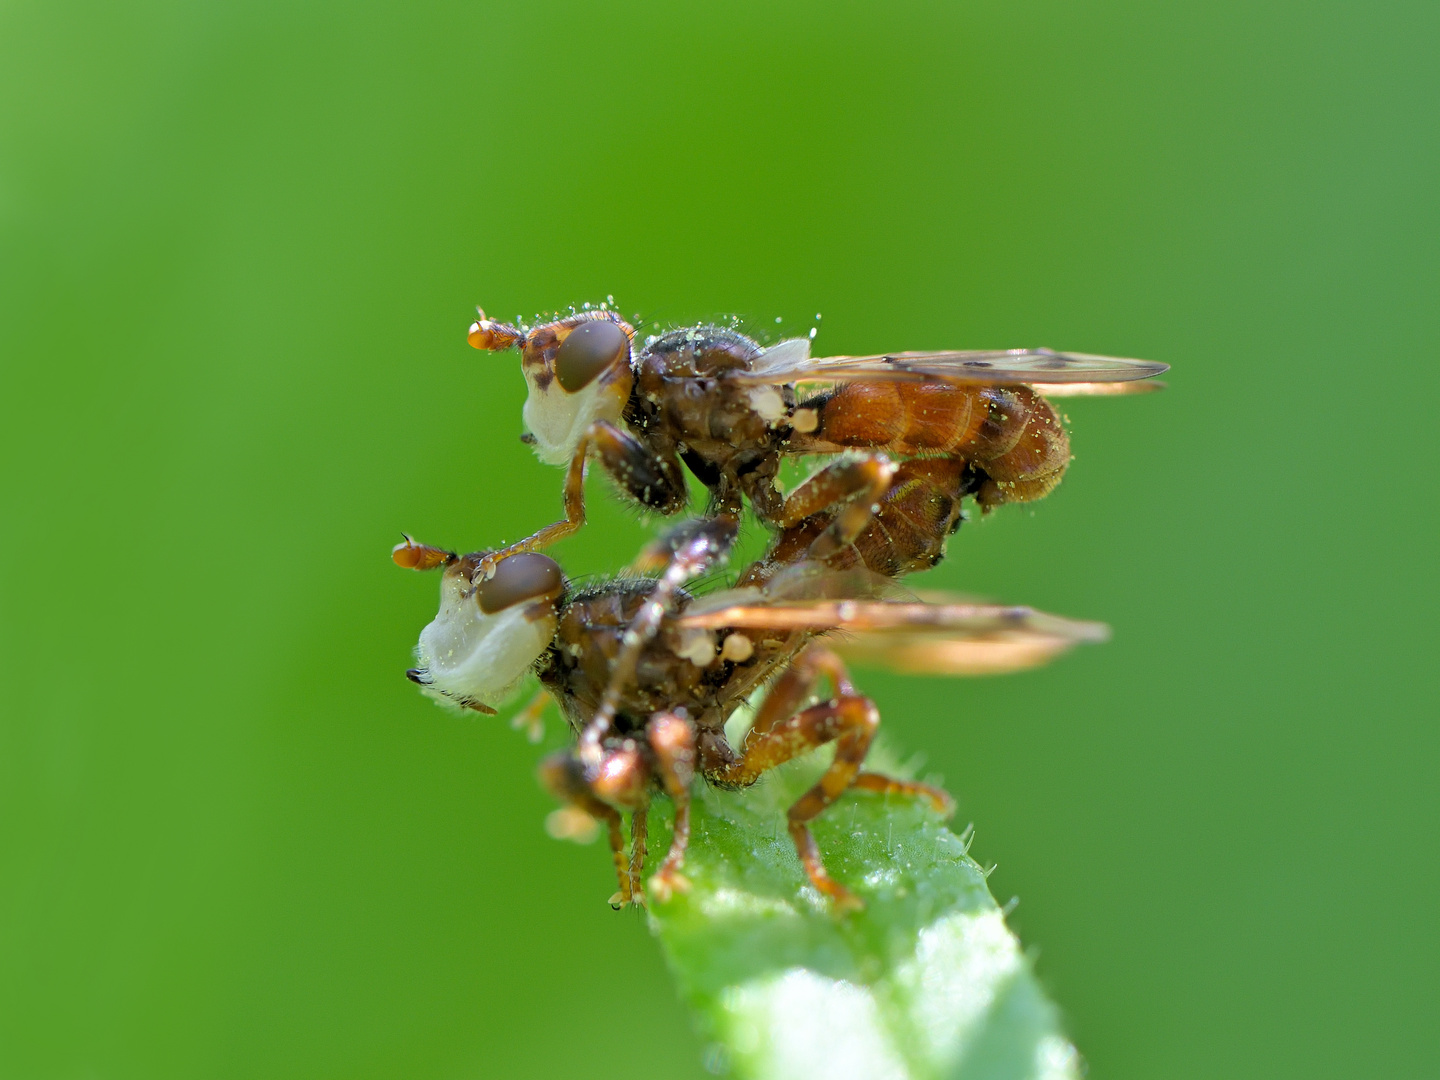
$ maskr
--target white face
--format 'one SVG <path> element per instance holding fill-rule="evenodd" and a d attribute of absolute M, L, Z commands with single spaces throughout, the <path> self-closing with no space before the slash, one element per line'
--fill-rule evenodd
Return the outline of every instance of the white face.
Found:
<path fill-rule="evenodd" d="M 572 460 L 589 426 L 597 420 L 617 421 L 624 406 L 626 386 L 615 382 L 615 376 L 630 364 L 630 337 L 624 325 L 607 317 L 587 319 L 557 335 L 562 339 L 551 349 L 542 338 L 535 346 L 527 345 L 522 364 L 529 390 L 522 416 L 535 440 L 534 447 L 539 458 L 550 464 L 565 464 Z"/>
<path fill-rule="evenodd" d="M 623 404 L 614 394 L 603 394 L 599 378 L 573 394 L 562 388 L 557 380 L 551 379 L 544 389 L 539 388 L 531 372 L 527 371 L 526 376 L 529 393 L 522 413 L 525 426 L 535 437 L 534 450 L 541 460 L 552 465 L 568 465 L 590 424 L 597 420 L 618 421 Z"/>
<path fill-rule="evenodd" d="M 478 704 L 493 708 L 506 700 L 550 644 L 556 630 L 557 618 L 553 605 L 547 605 L 537 618 L 535 598 L 521 599 L 499 611 L 487 613 L 481 609 L 479 590 L 472 587 L 467 573 L 446 572 L 442 580 L 440 606 L 436 617 L 421 633 L 416 651 L 422 675 L 421 682 L 423 692 L 441 702 L 460 705 Z"/>

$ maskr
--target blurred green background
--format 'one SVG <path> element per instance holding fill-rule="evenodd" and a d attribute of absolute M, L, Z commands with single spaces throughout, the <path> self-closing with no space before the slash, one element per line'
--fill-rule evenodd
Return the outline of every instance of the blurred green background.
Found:
<path fill-rule="evenodd" d="M 610 911 L 604 851 L 549 841 L 531 746 L 499 721 L 458 719 L 429 705 L 401 676 L 437 583 L 395 570 L 386 555 L 401 531 L 470 549 L 515 538 L 554 518 L 561 479 L 517 441 L 523 387 L 516 360 L 465 347 L 472 304 L 505 318 L 606 297 L 662 323 L 737 312 L 777 333 L 803 333 L 821 312 L 820 352 L 1042 344 L 1170 361 L 1171 389 L 1154 399 L 1072 402 L 1075 467 L 1054 497 L 965 527 L 927 582 L 1111 622 L 1115 640 L 1032 675 L 966 683 L 863 674 L 895 746 L 947 778 L 1016 924 L 1096 1077 L 1433 1076 L 1437 981 L 1435 584 L 1438 9 L 1435 4 L 1034 2 L 998 4 L 77 4 L 15 0 L 0 5 L 0 357 L 3 361 L 0 792 L 0 1074 L 18 1077 L 698 1077 L 699 1050 L 641 919 Z M 587 531 L 558 552 L 575 575 L 615 568 L 648 533 L 605 500 Z"/>

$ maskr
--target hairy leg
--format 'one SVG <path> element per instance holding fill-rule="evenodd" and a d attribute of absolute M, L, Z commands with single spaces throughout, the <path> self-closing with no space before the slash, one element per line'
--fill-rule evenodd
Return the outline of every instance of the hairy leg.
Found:
<path fill-rule="evenodd" d="M 946 819 L 952 816 L 955 810 L 955 801 L 949 793 L 940 788 L 918 782 L 894 778 L 876 772 L 859 772 L 855 778 L 852 787 L 886 795 L 899 795 L 926 799 L 935 811 Z"/>
<path fill-rule="evenodd" d="M 852 542 L 869 523 L 875 513 L 875 505 L 888 489 L 895 471 L 895 465 L 883 454 L 870 454 L 833 463 L 812 476 L 786 498 L 778 525 L 784 530 L 813 515 L 832 508 L 838 508 L 828 527 L 811 543 L 808 554 L 813 558 L 822 559 Z"/>
<path fill-rule="evenodd" d="M 667 516 L 678 513 L 687 506 L 689 494 L 680 460 L 673 450 L 663 453 L 643 443 L 630 433 L 608 421 L 598 421 L 590 427 L 587 436 L 594 456 L 624 494 L 650 511 Z"/>
<path fill-rule="evenodd" d="M 577 757 L 571 751 L 561 751 L 546 758 L 540 766 L 539 775 L 542 785 L 556 798 L 583 811 L 596 819 L 605 823 L 619 889 L 610 900 L 612 906 L 629 904 L 634 898 L 634 889 L 620 813 L 613 807 L 596 796 Z"/>
<path fill-rule="evenodd" d="M 680 463 L 673 453 L 663 456 L 655 453 L 634 437 L 611 422 L 602 420 L 591 424 L 578 446 L 567 469 L 562 499 L 565 517 L 490 555 L 481 563 L 480 572 L 487 577 L 502 559 L 521 552 L 541 550 L 575 533 L 585 524 L 584 483 L 587 461 L 593 456 L 625 493 L 648 509 L 663 514 L 677 513 L 686 505 L 688 493 Z"/>
<path fill-rule="evenodd" d="M 812 884 L 841 910 L 863 906 L 861 901 L 828 875 L 808 823 L 841 796 L 854 783 L 878 727 L 879 716 L 873 702 L 855 692 L 839 660 L 831 654 L 829 658 L 811 660 L 817 671 L 822 662 L 836 685 L 836 697 L 774 722 L 767 716 L 767 729 L 747 735 L 744 754 L 737 763 L 709 777 L 720 784 L 742 786 L 753 783 L 765 772 L 801 754 L 833 741 L 836 745 L 834 760 L 818 782 L 787 811 L 788 827 L 803 866 Z"/>
<path fill-rule="evenodd" d="M 814 691 L 822 676 L 828 676 L 836 693 L 854 695 L 855 691 L 842 661 L 834 652 L 820 645 L 811 645 L 797 656 L 775 682 L 757 709 L 746 739 L 757 738 L 792 716 L 801 708 Z"/>
<path fill-rule="evenodd" d="M 629 864 L 629 899 L 644 906 L 645 896 L 642 881 L 644 866 L 648 853 L 647 843 L 648 835 L 648 805 L 642 805 L 631 812 L 631 848 Z M 616 896 L 611 899 L 612 906 L 617 902 L 624 904 L 623 898 Z"/>
<path fill-rule="evenodd" d="M 690 786 L 693 780 L 696 754 L 694 730 L 688 721 L 672 713 L 664 713 L 653 718 L 647 728 L 647 738 L 655 754 L 657 774 L 676 809 L 671 844 L 663 863 L 649 883 L 659 899 L 668 900 L 674 891 L 688 891 L 690 884 L 680 873 L 690 833 Z"/>
<path fill-rule="evenodd" d="M 490 554 L 482 560 L 478 568 L 481 577 L 490 577 L 494 572 L 495 566 L 503 559 L 522 552 L 540 550 L 578 531 L 585 524 L 584 489 L 585 468 L 589 449 L 589 437 L 582 439 L 567 469 L 562 498 L 565 516 L 563 520 L 548 525 L 528 537 Z"/>
<path fill-rule="evenodd" d="M 623 635 L 623 644 L 611 667 L 610 678 L 595 715 L 582 731 L 579 742 L 579 754 L 588 767 L 597 767 L 602 757 L 602 740 L 609 730 L 618 709 L 621 697 L 632 681 L 642 652 L 654 638 L 666 613 L 683 583 L 726 557 L 738 533 L 738 519 L 726 516 L 712 519 L 703 519 L 686 528 L 675 542 L 669 564 Z"/>

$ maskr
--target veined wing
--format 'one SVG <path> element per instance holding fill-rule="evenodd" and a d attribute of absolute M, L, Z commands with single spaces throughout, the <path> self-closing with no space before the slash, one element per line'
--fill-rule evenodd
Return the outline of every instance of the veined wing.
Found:
<path fill-rule="evenodd" d="M 902 671 L 952 675 L 998 674 L 1038 666 L 1081 643 L 1105 641 L 1109 630 L 1103 624 L 1066 619 L 1027 607 L 978 603 L 866 600 L 821 600 L 804 602 L 752 603 L 737 595 L 737 603 L 684 614 L 677 624 L 698 629 L 843 631 L 829 643 L 846 658 L 861 663 L 878 664 Z"/>
<path fill-rule="evenodd" d="M 715 625 L 710 617 L 715 611 L 760 608 L 768 610 L 784 605 L 794 608 L 829 600 L 904 602 L 919 604 L 920 599 L 893 579 L 873 572 L 862 566 L 837 570 L 815 560 L 801 560 L 777 569 L 763 586 L 750 586 L 716 591 L 695 598 L 686 605 L 683 616 L 676 620 L 680 625 L 695 627 Z M 944 600 L 960 599 L 945 593 Z"/>
<path fill-rule="evenodd" d="M 1158 392 L 1165 389 L 1167 385 L 1165 381 L 1151 378 L 1121 382 L 1031 383 L 1032 388 L 1048 398 L 1096 396 L 1125 396 Z"/>
<path fill-rule="evenodd" d="M 872 633 L 864 632 L 836 639 L 827 643 L 847 661 L 907 673 L 954 676 L 974 676 L 1010 673 L 1044 665 L 1078 644 L 1076 639 L 1029 628 L 1020 628 L 996 632 L 979 637 L 956 638 L 930 634 Z"/>
<path fill-rule="evenodd" d="M 1137 392 L 1110 388 L 1141 383 L 1168 370 L 1168 365 L 1158 362 L 1038 349 L 902 352 L 861 356 L 808 357 L 801 348 L 782 350 L 778 348 L 764 352 L 752 370 L 732 373 L 729 377 L 741 382 L 770 385 L 801 382 L 882 381 L 941 382 L 974 385 L 1004 385 L 1029 384 L 1044 388 L 1042 392 L 1061 394 Z"/>
<path fill-rule="evenodd" d="M 833 630 L 838 629 L 871 632 L 901 631 L 912 632 L 922 631 L 952 635 L 978 635 L 1020 628 L 1038 630 L 1079 641 L 1104 641 L 1109 635 L 1104 624 L 1067 619 L 1024 606 L 966 602 L 946 603 L 915 601 L 828 599 L 799 602 L 741 603 L 698 611 L 689 610 L 674 619 L 677 625 L 704 629 L 729 628 Z"/>

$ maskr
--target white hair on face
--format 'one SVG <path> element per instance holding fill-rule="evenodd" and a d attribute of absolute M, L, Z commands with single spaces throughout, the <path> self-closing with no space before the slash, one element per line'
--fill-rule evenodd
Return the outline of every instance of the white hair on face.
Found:
<path fill-rule="evenodd" d="M 535 439 L 533 447 L 538 457 L 547 464 L 558 465 L 568 464 L 590 424 L 597 420 L 618 421 L 623 403 L 616 400 L 614 394 L 602 394 L 602 379 L 598 378 L 575 393 L 566 392 L 555 378 L 542 390 L 527 371 L 528 395 L 522 413 L 524 423 Z"/>
<path fill-rule="evenodd" d="M 439 701 L 453 703 L 477 702 L 492 707 L 506 700 L 551 642 L 558 622 L 554 614 L 532 620 L 527 617 L 528 602 L 519 603 L 494 614 L 483 613 L 465 575 L 446 574 L 442 580 L 440 608 L 435 619 L 422 630 L 416 650 L 419 666 L 426 671 L 428 682 L 422 690 Z"/>

